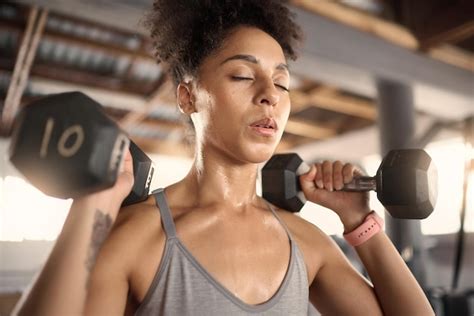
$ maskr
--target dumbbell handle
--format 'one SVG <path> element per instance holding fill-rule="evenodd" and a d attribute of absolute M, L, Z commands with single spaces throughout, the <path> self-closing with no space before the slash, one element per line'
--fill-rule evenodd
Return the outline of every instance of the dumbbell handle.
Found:
<path fill-rule="evenodd" d="M 137 203 L 143 201 L 148 197 L 155 168 L 152 160 L 132 141 L 130 141 L 130 152 L 132 156 L 133 162 L 134 184 L 130 193 L 125 199 L 122 204 L 122 206 L 125 206 Z"/>
<path fill-rule="evenodd" d="M 367 176 L 359 176 L 354 178 L 350 183 L 345 184 L 342 190 L 344 191 L 353 192 L 368 191 L 372 190 L 376 191 L 376 178 Z M 309 165 L 304 162 L 303 161 L 295 173 L 299 176 L 308 172 L 310 169 Z"/>

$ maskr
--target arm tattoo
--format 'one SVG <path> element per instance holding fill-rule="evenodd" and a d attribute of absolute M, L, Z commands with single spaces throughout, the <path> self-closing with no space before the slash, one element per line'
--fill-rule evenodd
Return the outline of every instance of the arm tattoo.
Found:
<path fill-rule="evenodd" d="M 89 275 L 92 270 L 95 263 L 97 255 L 101 247 L 107 236 L 112 225 L 112 218 L 108 215 L 97 209 L 94 218 L 94 223 L 92 231 L 90 247 L 89 246 L 88 255 L 85 264 L 88 273 Z"/>

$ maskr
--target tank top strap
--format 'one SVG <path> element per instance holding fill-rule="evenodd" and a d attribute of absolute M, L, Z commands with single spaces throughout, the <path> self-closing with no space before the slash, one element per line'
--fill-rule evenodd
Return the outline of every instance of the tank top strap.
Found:
<path fill-rule="evenodd" d="M 290 240 L 293 241 L 293 238 L 291 233 L 284 221 L 278 215 L 275 209 L 272 204 L 265 200 L 269 208 L 273 214 L 279 222 L 282 225 L 286 232 Z"/>
<path fill-rule="evenodd" d="M 161 217 L 162 222 L 167 238 L 168 239 L 176 237 L 176 230 L 175 226 L 168 203 L 167 203 L 163 188 L 160 188 L 152 192 L 152 194 L 155 198 L 156 204 L 159 210 Z"/>

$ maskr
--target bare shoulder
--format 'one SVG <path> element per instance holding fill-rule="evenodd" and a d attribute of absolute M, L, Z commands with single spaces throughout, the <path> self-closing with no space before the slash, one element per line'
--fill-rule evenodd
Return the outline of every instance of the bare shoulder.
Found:
<path fill-rule="evenodd" d="M 137 289 L 141 289 L 149 283 L 139 283 L 142 287 L 137 287 L 136 276 L 138 264 L 144 256 L 156 241 L 160 239 L 161 225 L 159 213 L 155 205 L 149 199 L 141 203 L 123 208 L 120 212 L 107 239 L 101 248 L 92 272 L 86 307 L 86 315 L 98 315 L 123 314 L 124 310 L 134 307 L 139 298 L 139 294 L 145 291 L 144 289 L 137 293 Z M 133 294 L 133 298 L 129 297 L 130 289 Z M 146 275 L 148 279 L 152 277 Z"/>
<path fill-rule="evenodd" d="M 284 221 L 303 254 L 307 269 L 308 275 L 308 281 L 311 283 L 314 278 L 327 259 L 326 255 L 334 251 L 337 246 L 333 240 L 317 226 L 301 217 L 297 214 L 284 210 L 276 208 L 278 216 Z"/>
<path fill-rule="evenodd" d="M 140 254 L 146 251 L 145 247 L 150 244 L 151 239 L 155 241 L 162 231 L 160 214 L 153 200 L 153 197 L 149 197 L 146 201 L 133 205 L 125 207 L 121 209 L 109 235 L 100 252 L 99 257 L 99 262 L 104 261 L 123 270 L 126 274 L 130 274 Z"/>
<path fill-rule="evenodd" d="M 121 244 L 121 248 L 129 254 L 131 250 L 140 251 L 140 248 L 145 245 L 148 240 L 161 234 L 164 236 L 161 224 L 161 218 L 160 213 L 155 203 L 153 196 L 150 196 L 148 199 L 140 203 L 125 207 L 121 210 L 116 220 L 109 237 L 110 242 L 117 242 Z"/>
<path fill-rule="evenodd" d="M 293 237 L 295 238 L 297 242 L 301 242 L 311 247 L 316 249 L 320 249 L 320 247 L 330 247 L 334 245 L 331 238 L 318 227 L 312 223 L 301 217 L 298 213 L 294 213 L 284 210 L 280 209 L 276 209 L 279 217 L 284 221 Z"/>
<path fill-rule="evenodd" d="M 118 234 L 122 234 L 131 232 L 136 233 L 138 237 L 142 236 L 148 232 L 157 228 L 161 229 L 160 213 L 155 203 L 153 196 L 149 196 L 148 199 L 142 202 L 125 207 L 121 209 L 115 222 L 113 229 L 113 233 Z"/>

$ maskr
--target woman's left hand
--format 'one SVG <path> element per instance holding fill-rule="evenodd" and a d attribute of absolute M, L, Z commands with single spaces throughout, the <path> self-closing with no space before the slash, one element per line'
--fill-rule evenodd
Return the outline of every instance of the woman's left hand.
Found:
<path fill-rule="evenodd" d="M 363 175 L 355 166 L 349 163 L 344 164 L 339 161 L 325 161 L 322 163 L 317 163 L 310 166 L 311 168 L 309 172 L 300 176 L 300 180 L 301 186 L 307 200 L 318 204 L 334 211 L 340 218 L 344 226 L 346 232 L 350 232 L 362 223 L 364 219 L 370 211 L 369 200 L 369 192 L 351 192 L 341 191 L 344 185 L 352 181 L 353 177 Z"/>

